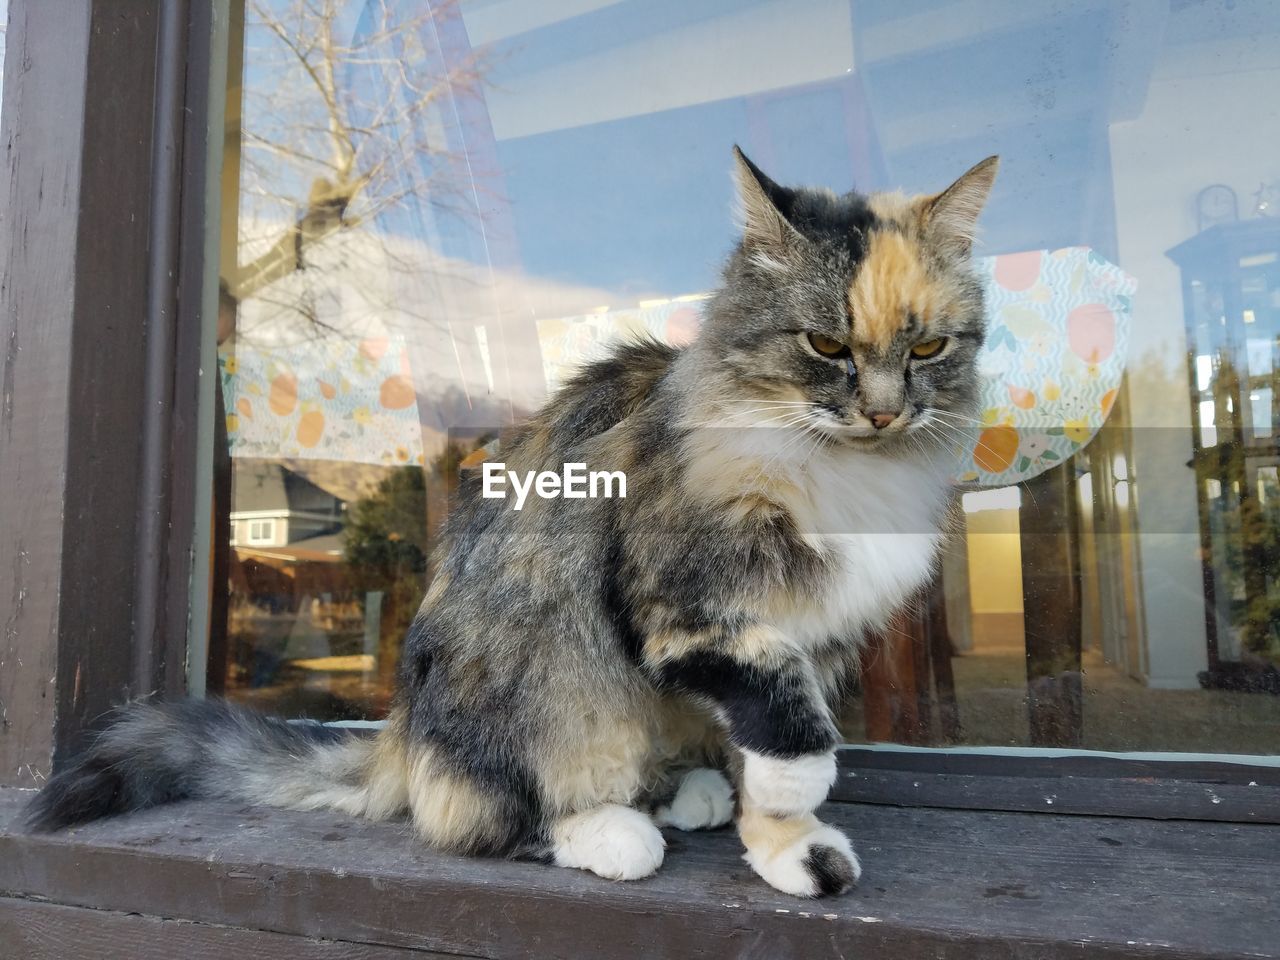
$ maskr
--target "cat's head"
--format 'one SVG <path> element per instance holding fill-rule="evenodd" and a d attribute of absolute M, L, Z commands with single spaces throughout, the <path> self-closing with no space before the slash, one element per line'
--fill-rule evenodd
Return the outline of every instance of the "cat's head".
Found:
<path fill-rule="evenodd" d="M 907 435 L 938 436 L 967 421 L 979 391 L 976 359 L 985 331 L 982 286 L 971 270 L 970 257 L 976 222 L 991 189 L 999 162 L 995 156 L 982 161 L 940 193 L 910 197 L 900 194 L 836 195 L 830 191 L 779 186 L 735 148 L 743 236 L 726 269 L 725 283 L 703 335 L 729 393 L 757 413 L 756 422 L 803 426 L 836 442 L 857 445 L 886 443 Z"/>

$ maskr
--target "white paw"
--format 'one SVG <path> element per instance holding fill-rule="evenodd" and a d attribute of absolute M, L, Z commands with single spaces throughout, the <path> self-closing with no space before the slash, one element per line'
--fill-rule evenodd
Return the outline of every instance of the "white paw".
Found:
<path fill-rule="evenodd" d="M 561 866 L 588 870 L 606 879 L 623 880 L 639 879 L 653 874 L 663 861 L 665 842 L 660 832 L 648 816 L 634 809 L 614 804 L 608 804 L 565 818 L 557 823 L 553 831 L 555 864 Z"/>
<path fill-rule="evenodd" d="M 752 807 L 782 816 L 796 816 L 813 811 L 825 800 L 837 774 L 835 752 L 812 754 L 790 759 L 781 759 L 743 750 L 744 762 L 743 787 L 746 802 Z"/>
<path fill-rule="evenodd" d="M 659 826 L 668 826 L 685 831 L 715 828 L 728 823 L 733 817 L 733 789 L 722 772 L 705 767 L 688 771 L 683 777 L 669 806 L 664 806 L 655 811 L 655 819 Z"/>
<path fill-rule="evenodd" d="M 833 827 L 818 823 L 813 829 L 791 843 L 775 851 L 749 849 L 744 858 L 758 875 L 776 889 L 795 896 L 808 898 L 835 895 L 844 892 L 857 882 L 861 875 L 860 863 L 847 837 Z"/>

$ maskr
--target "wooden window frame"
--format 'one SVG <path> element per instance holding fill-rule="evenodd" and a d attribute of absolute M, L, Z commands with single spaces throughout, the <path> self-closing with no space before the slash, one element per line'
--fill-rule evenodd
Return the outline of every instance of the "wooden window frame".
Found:
<path fill-rule="evenodd" d="M 213 405 L 200 403 L 203 379 L 214 375 L 204 338 L 219 304 L 209 258 L 216 257 L 216 151 L 222 149 L 219 102 L 214 91 L 215 37 L 226 36 L 227 4 L 209 2 L 125 0 L 11 0 L 3 111 L 9 215 L 0 240 L 0 305 L 4 318 L 0 373 L 0 595 L 0 786 L 34 786 L 79 749 L 112 706 L 129 697 L 185 693 L 194 577 L 205 576 L 196 530 L 209 522 L 208 461 L 200 456 L 200 422 Z M 1029 758 L 966 752 L 897 752 L 847 747 L 837 797 L 866 803 L 1280 823 L 1280 768 L 1194 760 L 1145 761 L 1089 755 Z M 1047 602 L 1033 583 L 1027 602 Z M 214 537 L 226 537 L 225 522 L 212 527 Z"/>
<path fill-rule="evenodd" d="M 11 0 L 2 116 L 9 212 L 0 242 L 4 350 L 0 437 L 0 485 L 7 500 L 0 514 L 0 623 L 0 695 L 6 718 L 0 729 L 0 784 L 31 787 L 77 750 L 110 707 L 129 697 L 184 693 L 197 509 L 201 377 L 202 334 L 206 312 L 206 223 L 213 19 L 219 5 L 206 2 L 125 0 Z"/>

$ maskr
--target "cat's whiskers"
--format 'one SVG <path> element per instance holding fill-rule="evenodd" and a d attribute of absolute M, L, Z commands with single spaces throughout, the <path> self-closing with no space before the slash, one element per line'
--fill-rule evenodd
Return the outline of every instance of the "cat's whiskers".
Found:
<path fill-rule="evenodd" d="M 819 430 L 814 430 L 812 439 L 809 445 L 807 446 L 799 459 L 803 463 L 807 464 L 812 456 L 816 453 L 819 447 L 830 440 L 830 437 Z"/>
<path fill-rule="evenodd" d="M 979 426 L 988 426 L 983 420 L 954 412 L 937 409 L 931 409 L 927 411 L 928 415 L 947 418 L 969 423 Z"/>
<path fill-rule="evenodd" d="M 774 404 L 793 405 L 811 407 L 818 406 L 813 401 L 794 400 L 774 400 L 759 398 L 729 398 L 717 401 L 722 404 L 729 403 L 743 403 L 776 405 Z"/>
<path fill-rule="evenodd" d="M 935 432 L 939 432 L 947 436 L 963 446 L 967 446 L 977 440 L 977 436 L 967 428 L 947 421 L 937 416 L 940 411 L 930 411 L 919 421 L 922 429 L 928 429 Z"/>
<path fill-rule="evenodd" d="M 988 445 L 979 438 L 975 437 L 972 432 L 967 432 L 953 425 L 937 419 L 930 426 L 936 429 L 951 430 L 949 436 L 962 450 L 973 444 L 975 450 L 980 449 L 994 453 Z M 1031 500 L 1034 507 L 1036 504 L 1034 494 L 1030 487 L 1022 483 L 1012 484 L 1026 491 Z M 939 411 L 931 411 L 932 414 Z"/>
<path fill-rule="evenodd" d="M 782 456 L 794 448 L 798 442 L 811 437 L 814 443 L 805 447 L 805 454 L 799 459 L 801 463 L 806 462 L 814 447 L 826 437 L 819 429 L 812 429 L 807 425 L 815 422 L 811 414 L 807 414 L 800 422 L 806 424 L 804 428 L 798 431 L 778 448 L 770 458 L 761 465 L 760 472 L 762 474 L 780 460 Z"/>
<path fill-rule="evenodd" d="M 817 405 L 802 401 L 767 401 L 745 400 L 728 400 L 721 403 L 748 403 L 752 405 L 745 409 L 736 409 L 725 411 L 729 419 L 739 421 L 761 414 L 775 414 L 773 418 L 755 422 L 768 423 L 777 418 L 791 414 L 806 414 Z"/>
<path fill-rule="evenodd" d="M 754 410 L 752 411 L 736 411 L 731 416 L 719 421 L 709 421 L 693 424 L 688 423 L 682 424 L 685 428 L 694 429 L 737 428 L 751 428 L 771 425 L 783 420 L 806 416 L 807 412 L 792 410 Z M 774 415 L 763 420 L 753 420 L 744 423 L 735 418 L 742 417 L 748 417 L 753 413 L 769 413 Z M 780 424 L 775 430 L 787 425 Z"/>
<path fill-rule="evenodd" d="M 930 424 L 922 425 L 922 431 L 925 437 L 944 447 L 953 447 L 956 445 L 954 439 L 941 431 L 934 425 Z M 915 438 L 920 441 L 923 449 L 924 445 L 924 437 Z M 927 453 L 927 449 L 922 451 Z"/>
<path fill-rule="evenodd" d="M 926 445 L 923 437 L 911 434 L 905 434 L 904 439 L 909 440 L 914 444 L 914 448 L 924 462 L 922 466 L 929 471 L 935 480 L 941 485 L 950 486 L 952 482 L 950 476 L 936 461 L 934 454 Z M 928 436 L 940 443 L 946 443 L 946 438 L 942 435 L 935 432 L 935 426 L 924 420 L 920 420 L 920 429 Z"/>
<path fill-rule="evenodd" d="M 744 487 L 769 487 L 773 478 L 768 476 L 773 463 L 815 431 L 808 427 L 814 416 L 810 410 L 785 409 L 781 411 L 756 410 L 739 412 L 738 416 L 749 416 L 753 413 L 774 413 L 772 417 L 763 420 L 755 419 L 748 423 L 737 422 L 732 418 L 713 423 L 704 423 L 693 429 L 720 430 L 728 429 L 737 433 L 745 429 L 761 429 L 782 432 L 784 438 L 778 447 L 772 451 L 772 455 L 762 459 L 770 451 L 766 443 L 756 443 L 739 458 L 743 465 L 742 483 Z"/>
<path fill-rule="evenodd" d="M 779 460 L 798 445 L 807 439 L 817 443 L 821 438 L 821 434 L 810 426 L 813 422 L 813 415 L 806 411 L 790 419 L 785 426 L 791 434 L 765 459 L 756 459 L 744 470 L 743 479 L 744 485 L 768 487 L 773 480 L 772 468 Z M 805 446 L 804 459 L 810 454 L 809 446 Z"/>
<path fill-rule="evenodd" d="M 950 454 L 955 454 L 962 457 L 971 444 L 972 438 L 963 438 L 940 429 L 936 423 L 927 427 L 927 433 L 934 441 L 937 446 L 942 448 Z"/>

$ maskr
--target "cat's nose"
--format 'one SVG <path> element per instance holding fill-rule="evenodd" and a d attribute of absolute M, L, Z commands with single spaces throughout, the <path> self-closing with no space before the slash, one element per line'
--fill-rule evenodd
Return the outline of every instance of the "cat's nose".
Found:
<path fill-rule="evenodd" d="M 875 412 L 867 412 L 866 415 L 873 425 L 878 430 L 883 429 L 893 422 L 902 411 L 877 411 Z"/>

